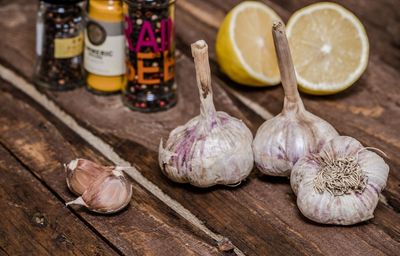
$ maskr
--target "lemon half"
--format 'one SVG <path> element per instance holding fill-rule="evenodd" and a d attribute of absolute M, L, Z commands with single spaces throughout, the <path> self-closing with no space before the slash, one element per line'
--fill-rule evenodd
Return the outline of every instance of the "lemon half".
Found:
<path fill-rule="evenodd" d="M 363 26 L 356 16 L 342 6 L 332 3 L 317 3 L 301 9 L 294 13 L 288 22 L 287 27 L 287 33 L 300 90 L 307 93 L 319 95 L 333 94 L 341 91 L 349 87 L 360 77 L 367 67 L 369 52 L 369 44 L 367 35 Z"/>
<path fill-rule="evenodd" d="M 223 72 L 236 82 L 247 85 L 258 86 L 275 85 L 280 82 L 280 78 L 276 55 L 272 35 L 272 25 L 273 21 L 281 19 L 274 11 L 265 5 L 258 2 L 247 1 L 238 5 L 231 10 L 225 18 L 219 30 L 216 41 L 216 53 L 219 64 Z"/>

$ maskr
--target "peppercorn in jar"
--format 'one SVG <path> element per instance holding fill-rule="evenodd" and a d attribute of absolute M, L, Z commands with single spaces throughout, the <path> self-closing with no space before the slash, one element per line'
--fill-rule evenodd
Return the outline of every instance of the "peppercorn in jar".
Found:
<path fill-rule="evenodd" d="M 82 0 L 41 0 L 39 6 L 36 30 L 36 42 L 37 64 L 35 75 L 35 83 L 40 86 L 55 90 L 65 90 L 72 89 L 85 83 L 83 64 L 83 36 L 84 22 L 83 11 L 81 5 Z"/>
<path fill-rule="evenodd" d="M 125 4 L 124 8 L 125 16 L 125 35 L 127 44 L 128 52 L 127 78 L 128 82 L 123 90 L 123 102 L 131 109 L 143 112 L 154 112 L 167 109 L 175 105 L 177 101 L 176 92 L 176 85 L 174 82 L 175 68 L 174 10 L 175 4 L 175 0 L 124 0 Z"/>

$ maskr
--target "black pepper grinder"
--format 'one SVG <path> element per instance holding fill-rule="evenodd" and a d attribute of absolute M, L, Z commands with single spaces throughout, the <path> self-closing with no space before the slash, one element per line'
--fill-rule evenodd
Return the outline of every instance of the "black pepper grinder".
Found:
<path fill-rule="evenodd" d="M 83 35 L 84 27 L 84 16 L 81 4 L 82 0 L 43 0 L 39 2 L 39 8 L 37 17 L 36 34 L 36 43 L 37 65 L 35 75 L 35 83 L 40 86 L 55 90 L 68 90 L 83 85 L 85 81 L 83 63 L 83 49 L 84 39 Z"/>

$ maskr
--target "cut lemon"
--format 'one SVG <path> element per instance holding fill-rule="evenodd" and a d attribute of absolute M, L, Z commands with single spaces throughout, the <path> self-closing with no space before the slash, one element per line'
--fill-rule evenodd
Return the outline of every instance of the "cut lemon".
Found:
<path fill-rule="evenodd" d="M 339 5 L 332 3 L 317 3 L 301 9 L 294 13 L 288 22 L 287 27 L 287 33 L 300 90 L 307 93 L 318 95 L 323 95 L 336 93 L 349 87 L 360 77 L 367 67 L 369 51 L 368 37 L 363 26 L 356 16 L 346 9 Z"/>
<path fill-rule="evenodd" d="M 216 52 L 218 61 L 222 71 L 228 75 L 233 80 L 242 84 L 256 86 L 275 85 L 280 82 L 280 76 L 272 36 L 272 22 L 275 20 L 281 20 L 279 16 L 271 9 L 262 3 L 256 2 L 248 1 L 240 4 L 233 8 L 224 19 L 217 36 L 216 45 Z"/>

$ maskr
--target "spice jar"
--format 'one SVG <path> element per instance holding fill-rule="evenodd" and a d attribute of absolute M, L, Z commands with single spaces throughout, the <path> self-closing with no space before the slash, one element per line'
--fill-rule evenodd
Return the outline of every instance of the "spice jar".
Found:
<path fill-rule="evenodd" d="M 83 59 L 82 55 L 83 49 L 83 31 L 84 25 L 83 12 L 80 3 L 83 0 L 41 0 L 37 17 L 36 36 L 37 67 L 35 74 L 35 83 L 41 86 L 56 90 L 66 90 L 74 88 L 84 83 L 84 78 Z"/>
<path fill-rule="evenodd" d="M 175 51 L 174 16 L 175 0 L 124 0 L 125 4 L 125 33 L 128 49 L 128 70 L 127 83 L 123 90 L 123 100 L 126 105 L 132 109 L 144 112 L 153 112 L 167 109 L 175 105 L 177 101 L 176 92 L 176 84 L 174 83 L 175 67 Z"/>
<path fill-rule="evenodd" d="M 88 18 L 85 33 L 84 65 L 87 72 L 87 87 L 92 91 L 96 93 L 107 94 L 118 92 L 121 90 L 125 82 L 125 40 L 123 32 L 124 18 L 122 0 L 89 0 L 88 5 Z"/>

